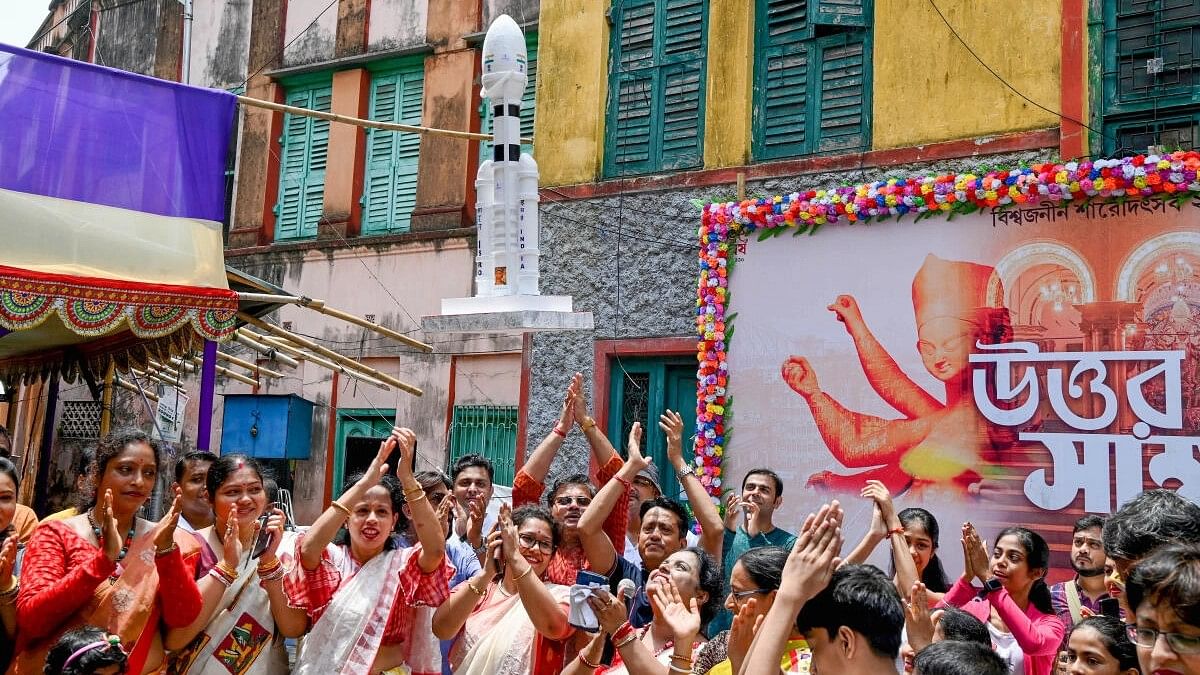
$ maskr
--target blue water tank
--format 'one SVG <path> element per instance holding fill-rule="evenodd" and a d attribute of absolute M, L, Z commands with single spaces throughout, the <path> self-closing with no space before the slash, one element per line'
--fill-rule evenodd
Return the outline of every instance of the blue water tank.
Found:
<path fill-rule="evenodd" d="M 277 395 L 228 394 L 224 396 L 224 409 L 221 439 L 221 454 L 242 453 L 252 457 L 267 459 L 309 459 L 315 404 L 294 394 Z"/>

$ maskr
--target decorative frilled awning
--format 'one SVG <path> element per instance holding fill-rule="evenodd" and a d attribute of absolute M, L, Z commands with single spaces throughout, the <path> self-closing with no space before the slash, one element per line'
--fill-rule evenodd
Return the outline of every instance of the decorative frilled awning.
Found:
<path fill-rule="evenodd" d="M 29 380 L 59 374 L 71 382 L 78 374 L 97 375 L 114 359 L 119 370 L 193 352 L 207 340 L 227 340 L 236 328 L 238 297 L 227 281 L 223 255 L 224 175 L 235 101 L 228 93 L 186 86 L 0 44 L 0 68 L 4 83 L 0 98 L 0 225 L 5 237 L 0 254 L 0 378 Z"/>

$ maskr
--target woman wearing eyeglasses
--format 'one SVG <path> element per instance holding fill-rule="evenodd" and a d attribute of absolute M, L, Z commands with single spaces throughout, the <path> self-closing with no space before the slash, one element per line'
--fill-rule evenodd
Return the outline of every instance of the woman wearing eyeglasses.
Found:
<path fill-rule="evenodd" d="M 781 582 L 783 570 L 789 551 L 779 546 L 766 546 L 749 550 L 739 557 L 733 568 L 729 583 L 729 591 L 723 606 L 734 615 L 734 628 L 719 633 L 699 648 L 692 669 L 693 675 L 733 675 L 739 672 L 753 636 L 753 628 L 758 617 L 765 616 L 771 607 Z M 787 673 L 808 673 L 811 662 L 811 652 L 802 635 L 794 627 L 781 658 L 781 671 Z"/>
<path fill-rule="evenodd" d="M 505 505 L 501 510 L 497 528 L 487 538 L 483 569 L 470 580 L 456 588 L 449 599 L 438 608 L 433 617 L 433 632 L 439 639 L 447 639 L 459 634 L 450 652 L 450 664 L 455 675 L 548 675 L 560 673 L 563 666 L 564 642 L 575 633 L 568 621 L 569 587 L 542 580 L 559 541 L 559 528 L 546 509 L 534 506 L 524 506 L 512 511 Z"/>
<path fill-rule="evenodd" d="M 1136 564 L 1129 573 L 1125 589 L 1136 623 L 1133 627 L 1133 635 L 1137 648 L 1139 662 L 1143 673 L 1183 675 L 1200 675 L 1200 544 L 1163 546 Z"/>

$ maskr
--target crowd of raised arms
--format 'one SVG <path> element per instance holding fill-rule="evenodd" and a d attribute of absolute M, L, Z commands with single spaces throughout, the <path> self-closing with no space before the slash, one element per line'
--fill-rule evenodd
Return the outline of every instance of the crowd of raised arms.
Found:
<path fill-rule="evenodd" d="M 843 541 L 843 506 L 832 500 L 788 532 L 773 522 L 783 498 L 783 481 L 769 468 L 749 470 L 726 500 L 724 519 L 683 456 L 683 418 L 669 410 L 658 420 L 671 466 L 692 506 L 699 532 L 684 505 L 662 494 L 658 468 L 641 454 L 643 428 L 633 425 L 623 460 L 591 418 L 578 373 L 568 385 L 561 416 L 515 477 L 511 501 L 491 512 L 493 466 L 477 454 L 458 458 L 450 472 L 414 471 L 415 433 L 396 427 L 363 474 L 353 477 L 310 527 L 297 530 L 274 504 L 272 479 L 252 457 L 194 452 L 176 461 L 169 510 L 157 523 L 139 517 L 164 466 L 158 443 L 139 431 L 119 431 L 102 438 L 77 467 L 77 506 L 39 520 L 29 508 L 17 503 L 18 475 L 9 459 L 0 458 L 0 662 L 17 675 L 142 673 L 268 675 L 284 674 L 628 675 L 813 673 L 847 675 L 911 672 L 923 675 L 1200 674 L 1200 507 L 1167 490 L 1145 491 L 1107 518 L 1091 514 L 1073 523 L 1071 580 L 1048 586 L 1049 546 L 1036 531 L 1018 526 L 982 533 L 970 523 L 955 524 L 965 569 L 947 570 L 938 554 L 943 527 L 929 510 L 898 507 L 881 482 L 863 484 L 860 497 L 873 503 L 873 518 L 862 542 Z M 547 487 L 543 482 L 564 439 L 577 428 L 587 439 L 598 474 L 568 476 Z M 865 562 L 882 543 L 892 559 L 887 572 Z M 10 441 L 2 433 L 0 455 L 8 454 Z"/>

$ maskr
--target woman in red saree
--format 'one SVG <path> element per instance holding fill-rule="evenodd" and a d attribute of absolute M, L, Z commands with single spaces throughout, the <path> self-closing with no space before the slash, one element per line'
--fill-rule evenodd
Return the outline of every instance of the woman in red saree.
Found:
<path fill-rule="evenodd" d="M 77 516 L 47 523 L 35 531 L 26 551 L 17 603 L 18 650 L 10 673 L 29 675 L 42 673 L 47 651 L 64 632 L 88 623 L 119 637 L 129 656 L 129 674 L 157 673 L 165 659 L 161 630 L 185 626 L 197 618 L 202 602 L 193 574 L 199 551 L 196 539 L 176 528 L 182 506 L 177 494 L 170 512 L 157 524 L 135 516 L 151 495 L 160 465 L 160 453 L 156 442 L 138 430 L 117 431 L 101 439 L 97 451 L 95 494 Z"/>

